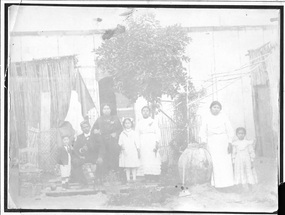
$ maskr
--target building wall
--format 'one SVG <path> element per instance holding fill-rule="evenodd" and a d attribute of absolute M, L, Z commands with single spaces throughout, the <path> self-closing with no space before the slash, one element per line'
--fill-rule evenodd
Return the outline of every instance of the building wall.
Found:
<path fill-rule="evenodd" d="M 245 126 L 248 132 L 247 137 L 251 139 L 255 137 L 255 132 L 253 116 L 252 94 L 251 81 L 251 71 L 249 64 L 248 50 L 257 48 L 270 41 L 275 41 L 277 32 L 275 29 L 245 30 L 227 31 L 203 32 L 194 32 L 188 34 L 192 39 L 188 52 L 191 59 L 188 69 L 193 82 L 197 89 L 205 87 L 207 91 L 206 96 L 198 101 L 200 104 L 198 114 L 201 118 L 209 109 L 210 103 L 214 100 L 220 101 L 223 106 L 223 110 L 228 116 L 234 129 L 241 126 Z"/>
<path fill-rule="evenodd" d="M 193 39 L 187 51 L 191 59 L 190 63 L 187 68 L 194 84 L 198 89 L 205 87 L 207 91 L 206 97 L 194 102 L 201 104 L 197 115 L 202 117 L 209 109 L 210 101 L 218 100 L 222 103 L 224 112 L 228 115 L 233 127 L 245 126 L 248 132 L 248 138 L 254 138 L 255 134 L 253 117 L 251 80 L 249 64 L 249 59 L 247 55 L 247 50 L 257 48 L 268 42 L 276 40 L 276 30 L 272 28 L 268 29 L 264 28 L 247 30 L 246 29 L 234 30 L 191 32 L 188 35 Z M 91 121 L 96 119 L 99 111 L 98 84 L 97 82 L 100 77 L 96 77 L 96 67 L 94 63 L 94 55 L 93 50 L 100 46 L 102 42 L 100 35 L 89 35 L 81 36 L 33 36 L 11 37 L 10 50 L 11 62 L 26 61 L 45 58 L 56 57 L 67 55 L 77 55 L 78 61 L 78 69 L 82 76 L 90 92 L 96 107 L 91 113 Z M 231 76 L 232 73 L 242 73 L 241 78 L 235 78 L 239 75 Z M 140 114 L 136 110 L 136 115 Z M 223 73 L 218 77 L 219 73 Z"/>

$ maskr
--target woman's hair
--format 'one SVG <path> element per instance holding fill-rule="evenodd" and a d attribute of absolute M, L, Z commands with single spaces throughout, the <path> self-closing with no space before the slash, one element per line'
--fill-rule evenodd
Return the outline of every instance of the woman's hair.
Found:
<path fill-rule="evenodd" d="M 220 102 L 218 101 L 213 101 L 210 106 L 210 110 L 214 105 L 218 105 L 222 111 L 222 106 Z"/>
<path fill-rule="evenodd" d="M 132 125 L 132 128 L 134 124 L 132 120 L 130 119 L 132 118 L 125 118 L 122 123 L 123 127 L 125 127 L 125 125 L 126 121 L 130 121 Z"/>
<path fill-rule="evenodd" d="M 111 110 L 111 105 L 108 103 L 105 103 L 101 104 L 101 112 L 105 106 L 108 106 Z"/>
<path fill-rule="evenodd" d="M 243 127 L 238 127 L 236 130 L 236 134 L 240 131 L 242 130 L 242 132 L 243 130 L 246 135 L 246 129 Z"/>
<path fill-rule="evenodd" d="M 143 106 L 141 110 L 142 112 L 144 108 L 145 109 L 145 108 L 149 110 L 151 113 L 151 110 L 149 106 L 144 106 L 144 107 Z"/>

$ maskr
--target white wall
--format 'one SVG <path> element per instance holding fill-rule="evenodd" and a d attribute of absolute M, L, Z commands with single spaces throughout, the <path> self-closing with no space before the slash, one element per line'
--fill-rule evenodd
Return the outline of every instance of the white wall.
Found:
<path fill-rule="evenodd" d="M 243 126 L 247 128 L 248 132 L 248 138 L 255 138 L 252 104 L 252 91 L 250 81 L 250 74 L 246 75 L 242 75 L 242 79 L 232 80 L 225 80 L 233 77 L 225 77 L 217 78 L 225 81 L 218 81 L 214 80 L 214 85 L 211 79 L 211 74 L 223 73 L 227 74 L 246 65 L 249 65 L 249 57 L 246 55 L 248 50 L 257 48 L 268 42 L 276 40 L 276 31 L 272 30 L 261 30 L 224 31 L 188 33 L 192 40 L 189 46 L 188 53 L 191 59 L 189 67 L 189 73 L 197 89 L 203 87 L 207 87 L 207 97 L 199 101 L 200 107 L 198 114 L 202 116 L 209 108 L 211 101 L 218 100 L 222 103 L 224 112 L 228 115 L 232 123 L 233 128 Z M 93 118 L 97 117 L 99 107 L 98 88 L 95 73 L 96 68 L 94 62 L 94 56 L 92 51 L 100 45 L 102 40 L 99 34 L 92 36 L 35 36 L 11 37 L 11 62 L 27 61 L 51 57 L 57 57 L 77 54 L 79 70 L 87 86 L 96 105 L 97 109 L 92 112 Z M 235 72 L 247 73 L 250 72 L 250 68 L 249 67 Z M 211 80 L 206 83 L 205 80 Z"/>
<path fill-rule="evenodd" d="M 197 89 L 204 87 L 208 87 L 206 97 L 200 101 L 199 115 L 203 116 L 205 112 L 209 111 L 210 104 L 213 100 L 217 100 L 221 102 L 223 106 L 223 110 L 229 117 L 234 129 L 241 126 L 246 127 L 247 131 L 247 137 L 251 139 L 255 137 L 253 114 L 252 95 L 250 71 L 250 67 L 247 67 L 241 70 L 235 71 L 235 70 L 247 65 L 249 65 L 249 58 L 247 55 L 248 50 L 257 48 L 270 41 L 275 41 L 277 32 L 277 30 L 268 29 L 270 30 L 261 29 L 259 30 L 221 31 L 211 32 L 197 32 L 189 34 L 192 39 L 188 52 L 191 59 L 190 66 L 190 74 Z M 218 78 L 212 82 L 205 82 L 206 79 L 211 79 L 211 74 L 226 73 L 222 75 L 229 75 L 230 72 L 241 73 L 246 73 L 239 79 L 234 80 L 233 78 L 239 76 L 226 76 Z"/>

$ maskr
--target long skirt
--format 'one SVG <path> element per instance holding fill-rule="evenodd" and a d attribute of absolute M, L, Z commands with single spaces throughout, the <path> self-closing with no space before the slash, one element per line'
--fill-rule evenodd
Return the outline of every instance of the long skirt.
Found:
<path fill-rule="evenodd" d="M 231 155 L 228 151 L 228 138 L 226 134 L 221 134 L 219 135 L 213 135 L 208 137 L 208 149 L 212 159 L 213 166 L 213 170 L 211 182 L 212 185 L 217 188 L 229 187 L 234 185 L 233 169 Z"/>
<path fill-rule="evenodd" d="M 106 169 L 106 172 L 113 170 L 117 171 L 119 168 L 119 163 L 120 147 L 118 144 L 118 143 L 117 139 L 110 137 L 103 139 L 105 146 L 106 151 L 105 154 L 104 161 L 104 165 Z"/>
<path fill-rule="evenodd" d="M 138 170 L 137 174 L 138 176 L 149 175 L 160 175 L 161 173 L 161 160 L 159 151 L 158 150 L 155 154 L 154 150 L 156 145 L 155 139 L 155 135 L 151 133 L 149 134 L 143 134 L 139 137 L 141 138 L 140 153 L 141 158 L 140 159 L 141 165 Z"/>

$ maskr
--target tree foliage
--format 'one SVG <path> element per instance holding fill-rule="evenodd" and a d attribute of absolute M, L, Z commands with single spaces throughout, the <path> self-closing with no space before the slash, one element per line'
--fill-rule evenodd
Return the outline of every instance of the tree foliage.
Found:
<path fill-rule="evenodd" d="M 186 73 L 182 63 L 190 61 L 185 52 L 186 46 L 190 43 L 190 38 L 182 27 L 178 25 L 174 25 L 166 27 L 161 26 L 153 14 L 145 14 L 136 19 L 131 19 L 128 21 L 126 31 L 120 34 L 115 34 L 109 39 L 104 41 L 101 46 L 96 51 L 97 57 L 96 62 L 100 70 L 108 73 L 113 77 L 116 89 L 134 102 L 141 95 L 150 102 L 159 102 L 160 97 L 164 94 L 174 97 L 178 94 L 180 86 L 185 84 Z"/>

